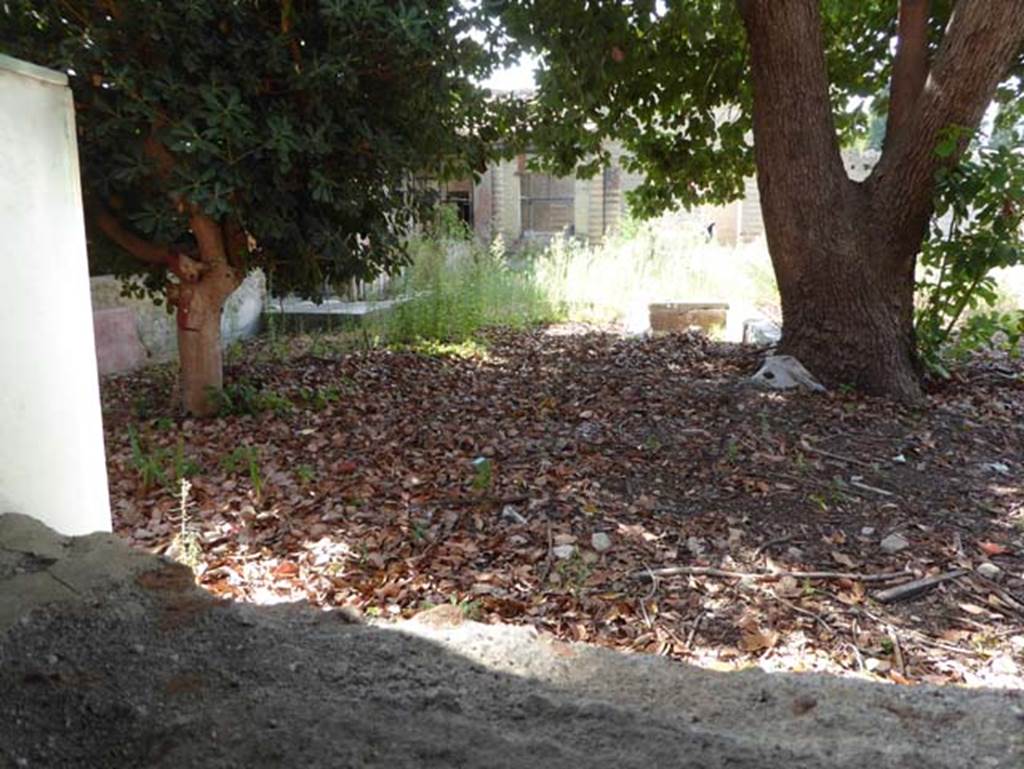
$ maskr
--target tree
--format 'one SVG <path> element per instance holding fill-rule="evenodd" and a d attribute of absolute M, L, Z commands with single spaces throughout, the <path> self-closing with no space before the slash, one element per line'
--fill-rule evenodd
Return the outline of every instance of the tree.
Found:
<path fill-rule="evenodd" d="M 829 384 L 843 383 L 912 402 L 922 397 L 913 323 L 915 265 L 931 212 L 937 170 L 955 163 L 993 98 L 1007 102 L 1020 92 L 1024 35 L 1024 0 L 863 0 L 699 0 L 615 2 L 611 0 L 496 0 L 486 6 L 514 41 L 512 48 L 538 52 L 542 63 L 526 138 L 556 171 L 569 172 L 581 162 L 584 173 L 603 163 L 607 139 L 621 141 L 647 179 L 632 199 L 639 212 L 651 214 L 675 205 L 725 201 L 740 195 L 742 178 L 756 168 L 767 238 L 781 296 L 784 324 L 782 347 Z M 847 178 L 840 153 L 841 143 L 866 125 L 870 108 L 887 112 L 883 155 L 870 177 L 860 184 Z M 939 154 L 943 138 L 951 127 L 963 129 L 960 140 Z"/>
<path fill-rule="evenodd" d="M 354 278 L 369 279 L 404 262 L 404 234 L 429 211 L 433 193 L 416 179 L 466 176 L 485 162 L 488 137 L 486 96 L 472 81 L 487 70 L 488 56 L 466 33 L 471 17 L 460 5 L 432 0 L 131 0 L 12 0 L 0 5 L 0 48 L 17 56 L 68 72 L 75 99 L 91 261 L 115 261 L 123 272 L 145 271 L 148 287 L 164 294 L 176 313 L 184 405 L 193 415 L 211 414 L 222 386 L 220 318 L 224 302 L 250 268 L 263 267 L 276 291 L 317 297 L 331 284 Z"/>

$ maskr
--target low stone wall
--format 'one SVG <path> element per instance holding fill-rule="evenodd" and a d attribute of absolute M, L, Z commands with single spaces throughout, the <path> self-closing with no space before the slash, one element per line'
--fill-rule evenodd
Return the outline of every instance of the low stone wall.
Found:
<path fill-rule="evenodd" d="M 98 276 L 91 279 L 91 289 L 96 349 L 100 375 L 130 371 L 149 364 L 173 360 L 177 355 L 177 332 L 174 316 L 148 298 L 139 299 L 122 295 L 122 281 L 112 276 Z M 227 301 L 222 318 L 221 333 L 224 346 L 238 339 L 250 337 L 258 332 L 266 294 L 266 279 L 260 270 L 249 275 Z"/>

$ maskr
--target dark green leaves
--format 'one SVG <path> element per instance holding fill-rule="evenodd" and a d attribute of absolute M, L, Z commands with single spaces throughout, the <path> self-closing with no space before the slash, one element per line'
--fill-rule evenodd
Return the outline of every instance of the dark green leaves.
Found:
<path fill-rule="evenodd" d="M 470 78 L 486 71 L 493 58 L 465 34 L 471 13 L 459 4 L 432 0 L 315 0 L 223 2 L 219 0 L 120 0 L 115 4 L 98 0 L 12 0 L 0 6 L 0 48 L 21 58 L 75 73 L 71 80 L 76 103 L 85 191 L 143 236 L 186 245 L 192 240 L 184 210 L 192 204 L 220 220 L 235 219 L 258 245 L 249 260 L 269 270 L 276 290 L 317 294 L 329 282 L 370 276 L 401 264 L 406 229 L 428 212 L 432 197 L 408 183 L 413 176 L 466 176 L 489 155 L 494 133 L 480 130 L 495 113 Z M 154 138 L 173 158 L 163 168 L 143 145 Z M 95 237 L 90 254 L 100 262 L 110 245 Z"/>

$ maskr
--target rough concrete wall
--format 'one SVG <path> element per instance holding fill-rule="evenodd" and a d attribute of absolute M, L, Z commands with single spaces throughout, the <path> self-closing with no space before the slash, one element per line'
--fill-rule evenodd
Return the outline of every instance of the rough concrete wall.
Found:
<path fill-rule="evenodd" d="M 96 354 L 103 374 L 132 370 L 144 365 L 172 360 L 177 357 L 177 332 L 174 317 L 148 298 L 140 299 L 122 296 L 122 283 L 114 276 L 99 276 L 91 279 L 92 306 L 96 325 L 104 331 L 96 337 Z M 222 344 L 227 345 L 234 341 L 251 336 L 258 332 L 266 291 L 266 281 L 262 272 L 257 271 L 250 274 L 226 302 L 221 323 Z"/>
<path fill-rule="evenodd" d="M 89 294 L 88 272 L 73 102 L 65 75 L 0 55 L 0 232 L 0 262 L 5 270 L 0 286 L 0 512 L 24 512 L 65 534 L 83 534 L 111 527 L 97 371 Z"/>
<path fill-rule="evenodd" d="M 589 238 L 590 222 L 590 180 L 584 179 L 576 179 L 574 186 L 574 234 L 578 237 Z"/>
<path fill-rule="evenodd" d="M 490 169 L 494 176 L 493 209 L 494 230 L 508 243 L 514 242 L 519 239 L 522 233 L 521 219 L 520 186 L 517 161 L 503 161 Z"/>
<path fill-rule="evenodd" d="M 588 189 L 588 228 L 585 234 L 591 241 L 600 241 L 605 235 L 605 202 L 604 198 L 605 174 L 602 170 L 589 180 Z"/>
<path fill-rule="evenodd" d="M 494 197 L 493 193 L 494 181 L 494 172 L 493 167 L 489 167 L 473 186 L 473 227 L 475 235 L 485 242 L 491 241 L 494 231 Z"/>

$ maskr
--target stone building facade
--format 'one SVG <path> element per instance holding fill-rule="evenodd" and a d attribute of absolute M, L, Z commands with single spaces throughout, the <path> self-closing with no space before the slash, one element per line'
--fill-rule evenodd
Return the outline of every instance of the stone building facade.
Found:
<path fill-rule="evenodd" d="M 481 239 L 487 241 L 500 234 L 508 244 L 548 239 L 560 233 L 596 242 L 617 230 L 628 214 L 627 193 L 640 185 L 644 177 L 622 167 L 622 149 L 612 149 L 612 164 L 591 178 L 557 177 L 529 170 L 525 156 L 490 165 L 476 184 L 467 181 L 448 185 L 443 194 L 448 201 L 458 206 L 460 213 Z M 724 206 L 704 206 L 688 211 L 678 211 L 677 216 L 705 230 L 722 245 L 735 245 L 755 241 L 765 236 L 756 178 L 750 177 L 745 182 L 743 198 Z M 877 153 L 848 151 L 843 156 L 849 175 L 858 180 L 865 178 L 877 160 Z"/>

